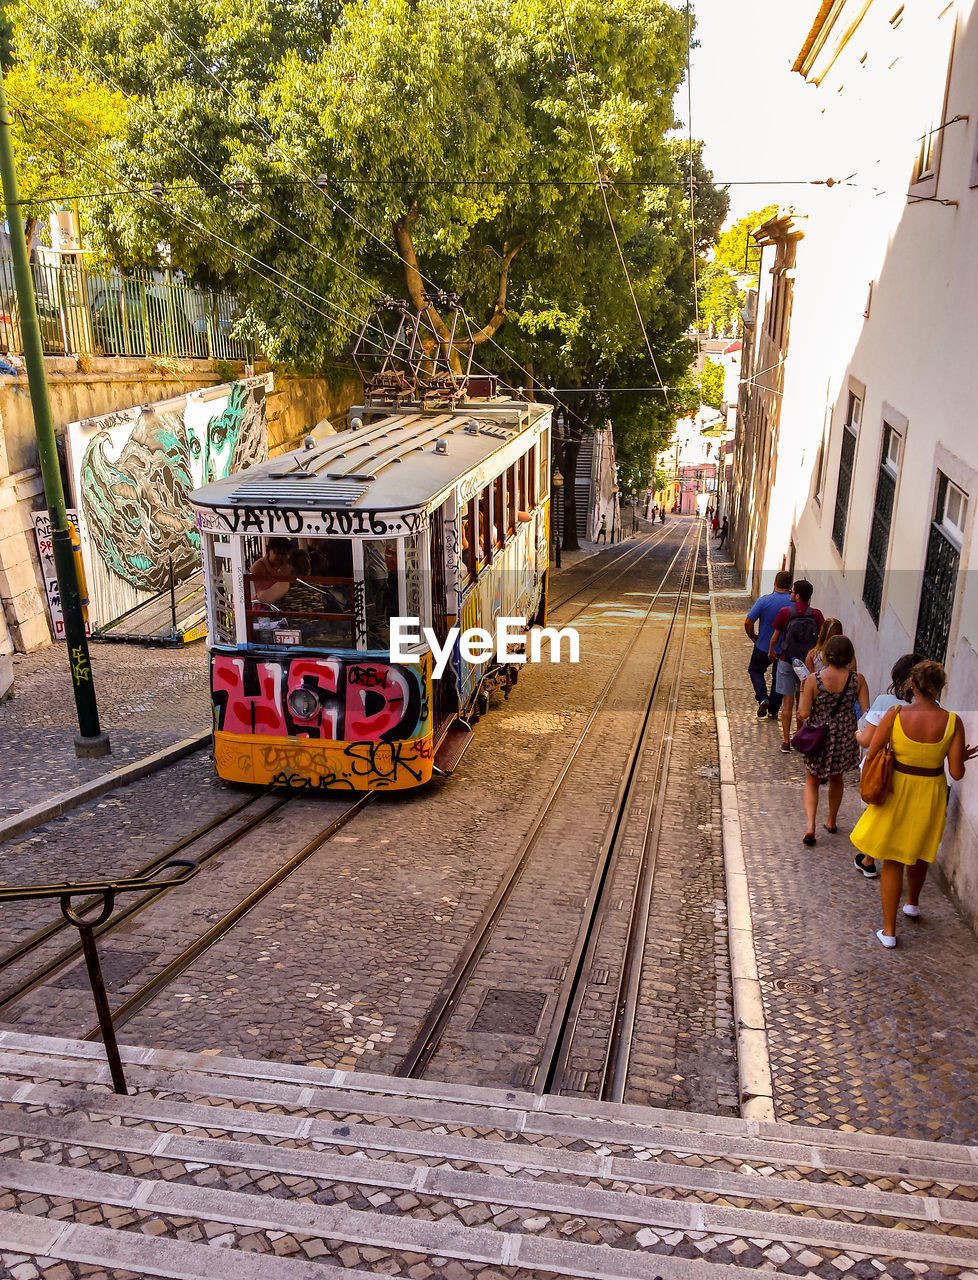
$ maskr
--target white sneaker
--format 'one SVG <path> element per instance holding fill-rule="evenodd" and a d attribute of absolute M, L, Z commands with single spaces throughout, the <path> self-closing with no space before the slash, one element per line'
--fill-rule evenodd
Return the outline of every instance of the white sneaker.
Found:
<path fill-rule="evenodd" d="M 919 907 L 908 903 L 903 905 L 902 910 L 904 915 L 912 919 L 918 919 L 920 915 Z"/>
<path fill-rule="evenodd" d="M 886 935 L 881 929 L 876 931 L 876 936 L 882 945 L 886 948 L 890 949 L 897 947 L 897 938 L 894 936 Z"/>

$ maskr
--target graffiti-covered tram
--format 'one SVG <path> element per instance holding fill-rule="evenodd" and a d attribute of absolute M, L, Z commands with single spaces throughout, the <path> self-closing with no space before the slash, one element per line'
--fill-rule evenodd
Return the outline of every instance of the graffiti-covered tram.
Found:
<path fill-rule="evenodd" d="M 354 408 L 349 430 L 304 443 L 302 448 L 208 485 L 191 494 L 204 559 L 216 769 L 220 777 L 233 782 L 351 790 L 403 789 L 427 783 L 445 756 L 447 771 L 490 689 L 513 676 L 489 658 L 477 664 L 462 660 L 457 639 L 442 679 L 435 679 L 432 648 L 425 638 L 410 646 L 408 662 L 391 662 L 390 619 L 417 618 L 443 649 L 453 627 L 493 629 L 498 616 L 544 620 L 549 546 L 550 407 L 492 395 L 436 409 L 407 405 Z"/>

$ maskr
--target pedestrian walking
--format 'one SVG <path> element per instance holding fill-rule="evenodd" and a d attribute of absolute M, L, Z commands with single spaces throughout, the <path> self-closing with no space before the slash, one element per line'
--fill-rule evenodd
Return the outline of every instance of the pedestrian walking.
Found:
<path fill-rule="evenodd" d="M 722 523 L 719 530 L 719 536 L 718 548 L 722 548 L 727 538 L 729 529 L 729 524 L 728 517 L 724 516 Z"/>
<path fill-rule="evenodd" d="M 596 541 L 598 542 L 607 541 L 607 523 L 606 516 L 602 515 Z"/>
<path fill-rule="evenodd" d="M 942 708 L 937 701 L 946 683 L 945 669 L 934 661 L 920 661 L 910 673 L 911 705 L 891 708 L 877 726 L 866 759 L 867 765 L 890 742 L 894 757 L 891 791 L 882 804 L 868 806 L 850 836 L 852 843 L 865 857 L 884 861 L 880 878 L 883 925 L 875 934 L 885 948 L 897 946 L 896 923 L 906 868 L 907 897 L 902 914 L 912 920 L 919 920 L 919 900 L 929 866 L 935 859 L 945 827 L 948 789 L 944 766 L 956 782 L 963 779 L 966 765 L 978 752 L 978 746 L 968 746 L 961 717 Z"/>
<path fill-rule="evenodd" d="M 885 714 L 895 707 L 901 707 L 910 703 L 912 698 L 910 676 L 914 666 L 923 659 L 916 652 L 900 656 L 891 669 L 891 682 L 887 690 L 876 697 L 863 718 L 856 735 L 857 741 L 861 747 L 869 749 L 877 727 Z M 867 879 L 879 878 L 875 860 L 857 851 L 853 860 L 855 868 Z"/>
<path fill-rule="evenodd" d="M 711 531 L 713 538 L 717 538 L 720 523 L 718 514 L 714 513 L 711 522 Z"/>
<path fill-rule="evenodd" d="M 790 601 L 791 575 L 789 571 L 780 571 L 776 574 L 772 592 L 758 598 L 751 607 L 744 620 L 745 632 L 753 643 L 753 650 L 748 667 L 748 672 L 754 691 L 757 704 L 757 718 L 761 720 L 768 718 L 776 720 L 779 714 L 782 698 L 775 688 L 777 661 L 768 655 L 775 621 L 783 606 Z M 769 669 L 772 674 L 769 691 L 767 676 Z"/>
<path fill-rule="evenodd" d="M 804 756 L 806 769 L 804 803 L 807 827 L 803 842 L 810 847 L 816 843 L 815 831 L 821 783 L 828 782 L 828 813 L 824 828 L 831 834 L 837 834 L 837 818 L 844 792 L 844 773 L 858 766 L 860 751 L 855 737 L 857 726 L 855 706 L 856 699 L 870 703 L 865 678 L 851 668 L 856 655 L 850 638 L 840 635 L 830 638 L 824 649 L 825 664 L 819 672 L 808 676 L 799 696 L 798 719 L 812 728 L 824 728 L 818 747 Z"/>
<path fill-rule="evenodd" d="M 664 503 L 660 509 L 659 518 L 660 524 L 664 525 L 666 517 L 665 505 Z"/>
<path fill-rule="evenodd" d="M 775 688 L 782 697 L 781 711 L 782 731 L 781 753 L 790 753 L 791 725 L 796 696 L 800 688 L 800 681 L 792 666 L 793 660 L 798 659 L 803 663 L 817 639 L 825 620 L 820 611 L 809 605 L 814 589 L 810 581 L 799 579 L 793 585 L 790 595 L 790 603 L 782 608 L 775 620 L 771 643 L 768 652 L 769 658 L 778 660 Z"/>

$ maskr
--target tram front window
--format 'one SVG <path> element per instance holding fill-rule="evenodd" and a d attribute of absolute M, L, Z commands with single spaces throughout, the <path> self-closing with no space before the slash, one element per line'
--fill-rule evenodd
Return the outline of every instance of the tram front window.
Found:
<path fill-rule="evenodd" d="M 246 592 L 249 641 L 256 644 L 321 648 L 354 648 L 356 641 L 352 548 L 348 540 L 307 540 L 307 546 L 300 546 L 295 540 L 270 539 L 262 556 L 252 564 L 246 575 Z"/>
<path fill-rule="evenodd" d="M 367 639 L 367 649 L 389 648 L 389 618 L 397 613 L 398 595 L 397 539 L 368 539 L 363 542 L 364 590 L 366 607 Z"/>

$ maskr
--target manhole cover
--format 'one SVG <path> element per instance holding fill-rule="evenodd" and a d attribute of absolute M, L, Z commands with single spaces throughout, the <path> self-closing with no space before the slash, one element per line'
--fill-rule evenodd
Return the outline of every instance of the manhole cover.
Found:
<path fill-rule="evenodd" d="M 808 980 L 796 978 L 777 978 L 772 984 L 774 989 L 783 993 L 797 995 L 811 995 L 819 992 L 820 988 L 818 984 Z"/>
<path fill-rule="evenodd" d="M 471 1029 L 480 1032 L 532 1035 L 536 1030 L 546 1002 L 546 995 L 535 991 L 519 990 L 489 989 L 486 993 L 482 1004 L 472 1024 Z"/>
<path fill-rule="evenodd" d="M 127 982 L 155 959 L 155 955 L 113 950 L 106 950 L 99 955 L 104 984 L 107 988 L 118 987 Z M 90 982 L 86 965 L 81 963 L 57 980 L 56 986 L 67 989 L 90 989 Z"/>

